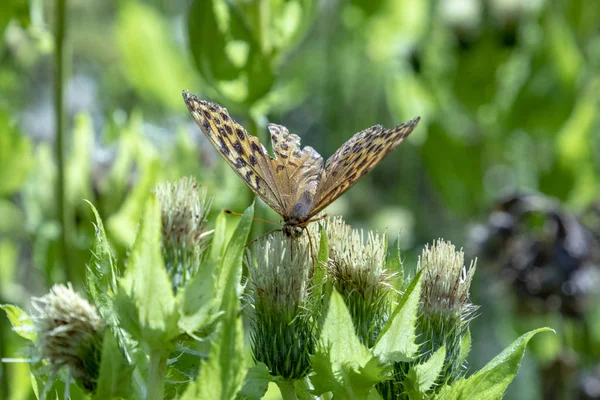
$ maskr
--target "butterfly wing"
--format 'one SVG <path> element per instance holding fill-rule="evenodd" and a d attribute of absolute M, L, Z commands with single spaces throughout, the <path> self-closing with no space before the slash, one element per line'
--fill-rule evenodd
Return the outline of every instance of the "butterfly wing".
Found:
<path fill-rule="evenodd" d="M 277 190 L 282 194 L 285 207 L 285 216 L 302 220 L 307 216 L 311 209 L 318 185 L 318 181 L 323 170 L 323 159 L 318 152 L 308 146 L 301 148 L 301 142 L 299 136 L 289 133 L 286 127 L 270 123 L 268 127 L 271 137 L 273 150 L 276 158 L 271 160 L 272 169 L 274 173 Z"/>
<path fill-rule="evenodd" d="M 315 215 L 329 205 L 346 191 L 398 146 L 409 135 L 421 119 L 416 118 L 408 122 L 386 130 L 380 125 L 373 126 L 356 134 L 345 143 L 328 159 L 320 178 L 320 182 L 315 198 L 314 206 L 309 217 Z"/>
<path fill-rule="evenodd" d="M 273 172 L 272 159 L 257 138 L 251 135 L 240 125 L 230 117 L 226 109 L 216 104 L 201 100 L 191 93 L 183 91 L 183 98 L 190 112 L 198 125 L 209 140 L 238 175 L 250 188 L 257 195 L 276 212 L 284 216 L 287 203 L 278 190 Z"/>

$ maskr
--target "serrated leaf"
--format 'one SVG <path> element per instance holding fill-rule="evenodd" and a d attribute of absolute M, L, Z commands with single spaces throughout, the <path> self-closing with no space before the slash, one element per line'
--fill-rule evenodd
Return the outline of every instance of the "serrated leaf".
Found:
<path fill-rule="evenodd" d="M 128 364 L 117 342 L 110 329 L 107 329 L 103 341 L 103 349 L 96 390 L 93 398 L 98 399 L 108 399 L 131 398 L 133 391 L 132 384 L 133 380 L 132 375 L 133 371 L 133 367 Z"/>
<path fill-rule="evenodd" d="M 404 392 L 408 395 L 411 400 L 418 400 L 427 399 L 426 394 L 433 386 L 444 365 L 446 354 L 446 347 L 442 346 L 425 362 L 421 364 L 411 366 L 403 383 L 404 388 Z"/>
<path fill-rule="evenodd" d="M 486 400 L 498 399 L 502 398 L 503 394 L 518 372 L 526 347 L 530 339 L 539 332 L 554 331 L 549 328 L 541 328 L 529 332 L 521 336 L 487 364 L 479 371 L 468 378 L 463 378 L 455 382 L 453 385 L 444 387 L 435 398 L 440 399 L 453 399 L 457 400 L 478 399 Z"/>
<path fill-rule="evenodd" d="M 220 268 L 218 273 L 217 294 L 217 299 L 221 299 L 222 303 L 220 309 L 224 312 L 233 306 L 232 302 L 237 303 L 238 299 L 241 294 L 241 286 L 240 282 L 242 273 L 242 260 L 248 238 L 252 224 L 252 220 L 254 213 L 254 203 L 244 211 L 244 212 L 228 244 L 225 252 L 222 258 Z"/>
<path fill-rule="evenodd" d="M 465 361 L 471 349 L 471 338 L 470 329 L 467 329 L 467 331 L 461 339 L 461 342 L 460 353 L 459 353 L 457 365 L 462 365 Z"/>
<path fill-rule="evenodd" d="M 200 372 L 195 382 L 189 385 L 181 400 L 232 400 L 242 386 L 246 370 L 244 352 L 244 338 L 242 322 L 238 315 L 238 303 L 236 302 L 228 308 L 216 338 L 211 347 L 209 358 L 201 363 Z M 234 288 L 229 292 L 236 292 Z"/>
<path fill-rule="evenodd" d="M 403 264 L 401 260 L 400 247 L 400 240 L 398 236 L 394 242 L 386 260 L 386 270 L 391 271 L 389 272 L 397 274 L 397 279 L 399 283 L 399 289 L 403 289 L 405 285 L 405 274 L 403 268 Z"/>
<path fill-rule="evenodd" d="M 13 327 L 13 330 L 20 336 L 30 341 L 35 342 L 37 335 L 34 329 L 34 325 L 32 320 L 30 316 L 23 310 L 16 306 L 6 304 L 8 305 L 0 305 L 0 308 L 4 310 Z"/>
<path fill-rule="evenodd" d="M 252 400 L 258 400 L 262 399 L 267 391 L 269 383 L 272 382 L 275 377 L 271 376 L 268 367 L 263 363 L 259 363 L 250 368 L 247 373 L 241 390 L 240 390 L 239 394 L 243 399 Z"/>
<path fill-rule="evenodd" d="M 380 364 L 378 358 L 373 356 L 362 366 L 358 366 L 354 363 L 347 363 L 342 365 L 340 371 L 334 371 L 335 366 L 332 360 L 332 355 L 330 351 L 326 349 L 322 349 L 317 351 L 311 359 L 314 373 L 310 377 L 311 382 L 314 386 L 313 394 L 320 395 L 329 392 L 333 393 L 334 398 L 343 399 L 358 399 L 373 398 L 370 393 L 375 385 L 390 378 L 384 371 L 384 369 Z"/>
<path fill-rule="evenodd" d="M 418 349 L 416 342 L 416 324 L 418 308 L 421 290 L 421 271 L 419 271 L 405 292 L 382 331 L 373 349 L 374 353 L 386 360 L 397 362 L 411 361 Z"/>
<path fill-rule="evenodd" d="M 331 294 L 328 308 L 316 352 L 311 358 L 314 374 L 309 377 L 314 387 L 314 394 L 319 395 L 330 391 L 341 398 L 352 392 L 354 388 L 349 381 L 348 377 L 349 371 L 359 371 L 373 360 L 373 356 L 369 351 L 360 341 L 356 334 L 350 314 L 341 295 L 334 289 Z"/>
<path fill-rule="evenodd" d="M 324 296 L 324 285 L 327 279 L 326 267 L 328 259 L 329 253 L 328 238 L 326 230 L 323 227 L 320 232 L 319 250 L 316 259 L 316 264 L 314 267 L 314 273 L 312 279 L 312 290 L 311 301 L 312 303 L 311 310 L 317 310 L 321 308 L 321 304 Z"/>
<path fill-rule="evenodd" d="M 226 234 L 227 228 L 227 220 L 224 212 L 220 212 L 217 216 L 215 224 L 214 232 L 212 236 L 210 258 L 214 263 L 219 264 L 221 260 L 222 255 L 225 249 Z"/>
<path fill-rule="evenodd" d="M 143 340 L 153 349 L 164 347 L 166 343 L 178 334 L 176 304 L 171 283 L 163 261 L 160 247 L 161 223 L 160 210 L 156 197 L 152 194 L 146 203 L 139 231 L 134 244 L 124 276 L 119 282 L 119 292 L 115 299 L 115 305 L 123 326 L 133 334 L 136 340 Z"/>
<path fill-rule="evenodd" d="M 352 365 L 356 367 L 362 367 L 366 365 L 372 357 L 371 353 L 361 342 L 355 332 L 351 316 L 347 308 L 341 295 L 335 289 L 331 295 L 329 306 L 319 341 L 319 347 L 322 349 L 328 349 L 333 369 L 336 372 L 342 371 L 342 366 L 347 365 Z"/>
<path fill-rule="evenodd" d="M 91 260 L 87 270 L 86 278 L 88 295 L 92 301 L 99 309 L 104 317 L 110 311 L 111 297 L 116 293 L 117 287 L 117 273 L 116 260 L 106 235 L 102 220 L 97 210 L 91 202 L 84 200 L 89 204 L 95 217 L 95 221 L 96 238 Z"/>
<path fill-rule="evenodd" d="M 217 306 L 214 295 L 214 273 L 215 265 L 210 261 L 205 261 L 192 279 L 188 281 L 183 289 L 179 291 L 177 295 L 179 311 L 179 318 L 178 325 L 181 330 L 190 334 L 202 328 L 213 321 L 219 316 L 216 310 Z"/>

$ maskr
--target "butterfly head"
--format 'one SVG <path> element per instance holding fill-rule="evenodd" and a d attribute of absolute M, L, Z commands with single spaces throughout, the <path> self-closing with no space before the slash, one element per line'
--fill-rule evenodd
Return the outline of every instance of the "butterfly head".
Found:
<path fill-rule="evenodd" d="M 304 226 L 299 225 L 300 221 L 295 219 L 289 219 L 291 220 L 286 220 L 282 228 L 283 233 L 288 237 L 295 239 L 301 236 L 304 229 Z"/>

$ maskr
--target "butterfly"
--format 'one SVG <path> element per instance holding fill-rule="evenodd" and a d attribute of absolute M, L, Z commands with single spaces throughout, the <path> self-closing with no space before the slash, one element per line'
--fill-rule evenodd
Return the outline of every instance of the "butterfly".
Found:
<path fill-rule="evenodd" d="M 325 162 L 322 156 L 310 146 L 301 148 L 300 139 L 297 135 L 289 133 L 288 129 L 281 125 L 267 124 L 275 157 L 271 156 L 255 136 L 250 135 L 243 127 L 230 117 L 226 109 L 217 104 L 202 100 L 187 91 L 183 91 L 183 98 L 193 118 L 209 140 L 251 190 L 276 212 L 282 216 L 284 223 L 281 229 L 285 235 L 292 238 L 298 238 L 312 218 L 338 198 L 398 146 L 413 130 L 419 122 L 419 117 L 390 129 L 385 129 L 379 124 L 357 133 L 346 142 Z"/>

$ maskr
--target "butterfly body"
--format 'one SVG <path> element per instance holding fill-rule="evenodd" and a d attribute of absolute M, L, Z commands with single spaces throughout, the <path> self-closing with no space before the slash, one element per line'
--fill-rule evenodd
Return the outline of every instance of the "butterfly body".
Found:
<path fill-rule="evenodd" d="M 198 125 L 210 141 L 241 179 L 266 203 L 284 219 L 282 230 L 288 237 L 295 238 L 300 236 L 310 219 L 339 197 L 403 141 L 418 123 L 419 118 L 390 129 L 385 129 L 379 124 L 356 134 L 342 146 L 325 162 L 320 154 L 308 146 L 301 148 L 300 139 L 297 135 L 290 134 L 285 126 L 273 124 L 268 125 L 275 157 L 271 156 L 257 138 L 247 133 L 244 128 L 231 118 L 226 109 L 216 104 L 201 100 L 185 90 L 183 96 L 189 110 Z"/>

